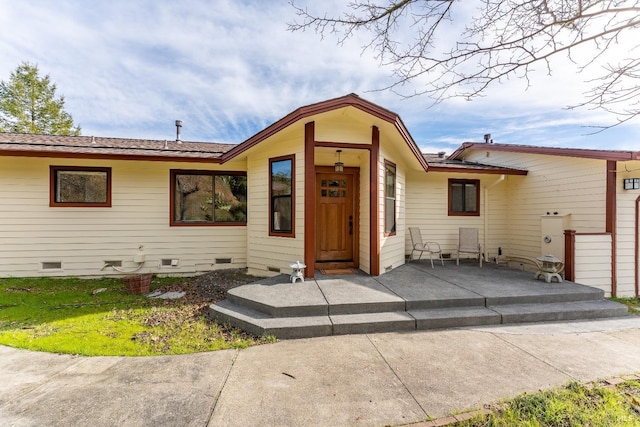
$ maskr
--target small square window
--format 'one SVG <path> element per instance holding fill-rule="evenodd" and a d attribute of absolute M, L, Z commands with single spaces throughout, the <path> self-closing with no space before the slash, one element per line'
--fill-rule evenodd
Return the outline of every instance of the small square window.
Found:
<path fill-rule="evenodd" d="M 480 194 L 480 180 L 475 180 L 449 179 L 449 216 L 479 216 Z"/>

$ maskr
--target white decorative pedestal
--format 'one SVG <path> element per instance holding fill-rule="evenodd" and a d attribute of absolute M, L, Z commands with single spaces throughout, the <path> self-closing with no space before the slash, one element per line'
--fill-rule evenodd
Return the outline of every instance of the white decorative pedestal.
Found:
<path fill-rule="evenodd" d="M 561 260 L 554 256 L 549 254 L 536 258 L 538 266 L 538 270 L 535 275 L 536 279 L 543 277 L 547 283 L 550 283 L 554 277 L 558 280 L 560 284 L 563 280 L 559 273 L 562 271 L 564 264 Z"/>
<path fill-rule="evenodd" d="M 290 269 L 291 267 L 292 271 L 290 278 L 292 283 L 295 283 L 298 279 L 302 282 L 304 282 L 304 277 L 303 272 L 305 267 L 307 266 L 299 261 L 295 261 L 297 262 L 290 264 Z"/>

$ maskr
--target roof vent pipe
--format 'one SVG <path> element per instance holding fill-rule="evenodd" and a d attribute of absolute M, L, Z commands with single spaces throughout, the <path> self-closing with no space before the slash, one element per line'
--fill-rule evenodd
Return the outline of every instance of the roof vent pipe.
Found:
<path fill-rule="evenodd" d="M 181 134 L 182 121 L 181 120 L 177 120 L 175 121 L 176 129 L 176 142 L 181 143 L 181 138 L 180 134 Z"/>

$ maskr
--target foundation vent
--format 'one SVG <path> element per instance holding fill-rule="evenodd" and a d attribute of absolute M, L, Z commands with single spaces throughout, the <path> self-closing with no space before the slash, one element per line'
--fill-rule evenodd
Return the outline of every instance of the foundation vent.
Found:
<path fill-rule="evenodd" d="M 230 264 L 232 263 L 232 259 L 230 258 L 215 258 L 215 264 Z"/>
<path fill-rule="evenodd" d="M 62 268 L 62 262 L 56 261 L 49 261 L 45 262 L 42 262 L 41 266 L 42 270 L 61 270 Z"/>
<path fill-rule="evenodd" d="M 122 265 L 122 261 L 120 260 L 105 260 L 104 262 L 104 266 L 107 267 L 121 267 Z"/>
<path fill-rule="evenodd" d="M 281 272 L 280 268 L 268 266 L 267 268 L 269 270 L 267 271 L 279 273 Z"/>

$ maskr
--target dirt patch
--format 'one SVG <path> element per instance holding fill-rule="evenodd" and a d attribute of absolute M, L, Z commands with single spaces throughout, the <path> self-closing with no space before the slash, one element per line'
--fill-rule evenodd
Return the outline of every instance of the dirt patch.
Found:
<path fill-rule="evenodd" d="M 262 277 L 248 275 L 245 269 L 226 269 L 214 271 L 198 276 L 190 278 L 186 278 L 182 281 L 171 285 L 163 286 L 157 289 L 162 292 L 186 292 L 185 297 L 175 301 L 190 304 L 204 305 L 205 312 L 210 304 L 220 301 L 226 298 L 227 291 L 233 288 L 254 282 Z"/>

